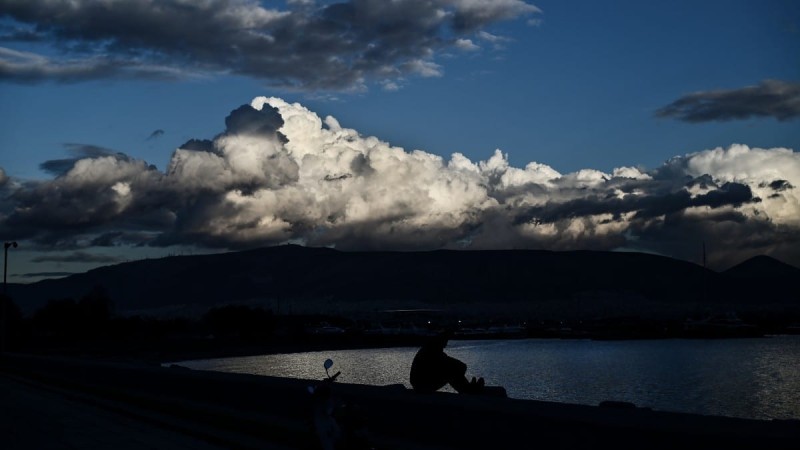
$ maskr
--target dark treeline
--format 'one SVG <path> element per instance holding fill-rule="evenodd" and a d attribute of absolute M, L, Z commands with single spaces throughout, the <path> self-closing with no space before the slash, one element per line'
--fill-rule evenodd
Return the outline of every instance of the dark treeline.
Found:
<path fill-rule="evenodd" d="M 367 319 L 324 314 L 277 314 L 270 309 L 255 306 L 231 305 L 212 307 L 198 317 L 161 318 L 150 316 L 116 314 L 114 301 L 102 287 L 97 286 L 79 298 L 52 299 L 27 317 L 10 297 L 3 297 L 5 350 L 54 354 L 141 358 L 161 361 L 218 356 L 253 354 L 280 351 L 303 351 L 328 348 L 416 345 L 429 335 L 443 329 L 454 331 L 457 339 L 516 338 L 534 337 L 539 338 L 643 339 L 694 337 L 739 337 L 800 332 L 800 311 L 749 310 L 736 313 L 735 318 L 749 328 L 736 328 L 736 334 L 690 334 L 686 323 L 702 323 L 715 315 L 703 310 L 678 316 L 607 315 L 600 317 L 481 317 L 461 317 L 434 310 L 408 315 Z M 725 320 L 725 314 L 716 313 Z"/>
<path fill-rule="evenodd" d="M 32 314 L 25 316 L 12 298 L 0 295 L 4 308 L 4 323 L 0 332 L 5 339 L 3 344 L 6 351 L 72 355 L 145 358 L 160 361 L 184 358 L 229 355 L 281 351 L 299 351 L 319 348 L 394 345 L 404 343 L 415 344 L 422 339 L 372 339 L 370 343 L 364 341 L 362 332 L 366 325 L 348 318 L 322 314 L 276 315 L 271 309 L 240 305 L 228 305 L 211 308 L 198 318 L 182 317 L 169 318 L 149 316 L 115 314 L 114 302 L 102 287 L 96 287 L 77 300 L 72 298 L 52 299 Z"/>

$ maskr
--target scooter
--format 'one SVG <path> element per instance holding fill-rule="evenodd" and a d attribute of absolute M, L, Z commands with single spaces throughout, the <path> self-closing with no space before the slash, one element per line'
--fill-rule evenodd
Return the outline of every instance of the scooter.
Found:
<path fill-rule="evenodd" d="M 333 365 L 332 359 L 326 359 L 323 365 L 326 375 L 317 385 L 308 387 L 308 392 L 312 395 L 311 424 L 314 433 L 322 450 L 375 450 L 368 442 L 365 416 L 356 406 L 345 403 L 333 395 L 333 384 L 342 372 L 338 371 L 332 376 L 329 371 Z"/>

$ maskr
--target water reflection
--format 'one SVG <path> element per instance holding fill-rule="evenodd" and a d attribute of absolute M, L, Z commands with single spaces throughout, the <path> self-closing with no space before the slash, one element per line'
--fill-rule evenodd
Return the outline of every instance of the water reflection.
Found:
<path fill-rule="evenodd" d="M 483 376 L 489 384 L 504 385 L 510 397 L 595 405 L 605 400 L 626 401 L 655 409 L 762 419 L 800 419 L 800 336 L 777 336 L 762 339 L 617 341 L 563 340 L 451 341 L 446 349 L 447 353 L 467 363 L 469 376 Z M 183 362 L 185 366 L 196 369 L 313 379 L 323 378 L 322 361 L 332 357 L 341 373 L 340 382 L 384 385 L 401 383 L 408 387 L 410 365 L 417 348 L 390 348 L 386 349 L 347 350 L 229 358 Z"/>

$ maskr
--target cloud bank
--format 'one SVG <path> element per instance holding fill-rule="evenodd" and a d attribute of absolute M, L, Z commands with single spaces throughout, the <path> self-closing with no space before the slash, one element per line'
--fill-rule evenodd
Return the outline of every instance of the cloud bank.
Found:
<path fill-rule="evenodd" d="M 75 274 L 75 272 L 34 272 L 32 273 L 14 274 L 17 276 L 23 278 L 42 278 L 44 277 L 49 278 L 60 277 L 64 277 Z"/>
<path fill-rule="evenodd" d="M 52 262 L 75 263 L 110 263 L 121 262 L 120 258 L 110 255 L 94 254 L 83 251 L 77 251 L 67 254 L 48 254 L 32 258 L 31 262 Z"/>
<path fill-rule="evenodd" d="M 72 159 L 42 166 L 57 168 L 54 179 L 38 182 L 16 180 L 0 173 L 0 233 L 18 240 L 26 239 L 42 248 L 71 250 L 120 245 L 166 246 L 183 244 L 209 248 L 238 249 L 289 242 L 351 250 L 504 249 L 510 248 L 619 250 L 624 249 L 654 252 L 700 262 L 703 241 L 709 249 L 709 262 L 720 268 L 758 254 L 768 254 L 800 265 L 800 154 L 785 148 L 764 149 L 735 145 L 674 157 L 653 170 L 623 166 L 608 173 L 591 169 L 565 174 L 536 161 L 514 168 L 499 149 L 483 161 L 474 162 L 457 152 L 448 159 L 419 150 L 408 151 L 342 126 L 331 116 L 323 119 L 301 105 L 276 98 L 259 97 L 237 109 L 225 119 L 225 130 L 211 139 L 192 139 L 175 151 L 165 172 L 139 159 L 83 145 Z"/>
<path fill-rule="evenodd" d="M 764 80 L 759 85 L 729 90 L 706 91 L 689 94 L 656 111 L 656 117 L 674 118 L 682 121 L 694 123 L 714 121 L 720 121 L 741 120 L 756 117 L 772 117 L 780 121 L 784 121 L 800 117 L 800 83 L 775 80 Z"/>
<path fill-rule="evenodd" d="M 283 10 L 252 0 L 0 0 L 0 18 L 11 18 L 13 23 L 0 30 L 0 41 L 46 46 L 49 51 L 40 53 L 26 52 L 0 46 L 0 80 L 27 83 L 46 81 L 74 82 L 104 78 L 179 78 L 220 74 L 234 74 L 257 78 L 276 86 L 309 90 L 362 90 L 369 81 L 395 82 L 409 76 L 441 76 L 443 70 L 434 60 L 437 53 L 446 50 L 475 50 L 478 46 L 468 39 L 492 24 L 541 12 L 535 6 L 519 0 L 353 0 L 318 5 L 313 1 L 289 1 Z"/>

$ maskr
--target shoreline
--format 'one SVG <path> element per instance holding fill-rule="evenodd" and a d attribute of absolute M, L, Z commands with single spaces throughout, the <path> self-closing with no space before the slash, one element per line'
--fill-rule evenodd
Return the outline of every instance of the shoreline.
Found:
<path fill-rule="evenodd" d="M 800 421 L 768 421 L 654 411 L 625 404 L 594 406 L 446 393 L 421 394 L 396 386 L 372 386 L 335 383 L 333 392 L 336 399 L 355 405 L 367 412 L 370 435 L 381 449 L 456 449 L 512 448 L 536 436 L 536 446 L 582 449 L 611 447 L 629 449 L 652 448 L 661 449 L 687 447 L 774 449 L 795 448 L 800 436 Z M 312 380 L 307 380 L 202 371 L 128 363 L 10 354 L 0 357 L 0 373 L 106 408 L 114 408 L 192 436 L 221 440 L 227 448 L 310 448 L 308 421 L 310 397 L 306 389 Z"/>
<path fill-rule="evenodd" d="M 294 338 L 258 343 L 221 339 L 217 340 L 179 339 L 132 345 L 118 342 L 100 343 L 96 342 L 78 343 L 68 346 L 37 348 L 21 348 L 17 352 L 48 357 L 70 357 L 94 359 L 99 361 L 134 362 L 158 365 L 183 361 L 307 352 L 405 347 L 419 347 L 429 338 L 425 336 L 371 336 L 366 339 L 360 336 L 305 336 L 301 338 Z M 746 336 L 738 337 L 683 337 L 679 336 L 661 337 L 596 337 L 577 335 L 573 336 L 491 337 L 452 337 L 450 341 L 493 340 L 526 340 L 530 339 L 563 340 L 626 341 L 688 339 L 692 340 L 743 339 L 767 339 L 784 334 L 767 334 L 755 337 Z"/>
<path fill-rule="evenodd" d="M 299 353 L 332 350 L 368 349 L 421 346 L 428 337 L 406 336 L 390 336 L 383 339 L 290 339 L 259 343 L 254 343 L 226 340 L 176 340 L 165 342 L 158 342 L 151 345 L 127 345 L 116 342 L 101 346 L 97 342 L 81 345 L 41 348 L 27 348 L 19 349 L 22 353 L 44 357 L 54 357 L 83 358 L 100 361 L 115 362 L 128 362 L 158 365 L 183 361 L 290 353 Z"/>

